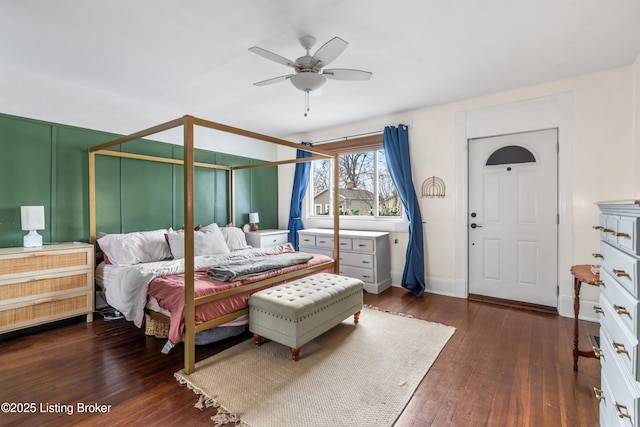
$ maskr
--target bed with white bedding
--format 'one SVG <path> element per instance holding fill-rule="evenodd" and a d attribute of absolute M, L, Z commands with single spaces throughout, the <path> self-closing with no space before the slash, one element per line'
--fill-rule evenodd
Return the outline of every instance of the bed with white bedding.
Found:
<path fill-rule="evenodd" d="M 110 235 L 102 235 L 98 242 L 105 255 L 106 262 L 101 262 L 96 272 L 99 283 L 104 289 L 107 302 L 138 327 L 142 327 L 145 320 L 145 313 L 158 313 L 169 319 L 169 341 L 165 349 L 169 349 L 182 340 L 184 329 L 184 262 L 179 233 L 170 229 L 162 233 L 155 231 Z M 249 294 L 284 281 L 278 281 L 246 291 L 236 293 L 232 291 L 241 286 L 309 267 L 330 264 L 324 271 L 332 271 L 331 259 L 325 256 L 296 253 L 290 244 L 269 248 L 252 248 L 247 245 L 242 231 L 234 227 L 218 227 L 215 223 L 198 229 L 197 254 L 194 258 L 196 297 L 228 292 L 228 296 L 198 307 L 196 311 L 196 324 L 201 324 L 247 308 Z M 221 328 L 233 327 L 234 329 L 202 331 L 196 335 L 196 344 L 205 344 L 232 336 L 243 331 L 239 326 L 247 323 L 247 315 L 217 325 Z"/>

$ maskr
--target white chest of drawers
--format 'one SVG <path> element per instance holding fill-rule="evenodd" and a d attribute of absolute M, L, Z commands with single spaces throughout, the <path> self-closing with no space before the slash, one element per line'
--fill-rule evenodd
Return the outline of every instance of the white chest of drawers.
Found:
<path fill-rule="evenodd" d="M 601 390 L 595 393 L 600 400 L 600 425 L 605 426 L 640 426 L 640 358 L 638 350 L 638 340 L 640 336 L 640 323 L 638 319 L 638 310 L 640 297 L 639 286 L 640 247 L 639 240 L 640 201 L 626 201 L 602 202 L 597 204 L 601 212 L 598 228 L 600 233 L 600 278 L 602 282 L 599 303 L 600 314 Z"/>
<path fill-rule="evenodd" d="M 7 332 L 85 314 L 89 323 L 93 319 L 94 299 L 93 272 L 94 254 L 92 245 L 80 243 L 53 244 L 35 248 L 0 248 L 0 333 Z"/>
<path fill-rule="evenodd" d="M 363 281 L 365 290 L 377 294 L 391 287 L 389 239 L 387 232 L 381 232 L 346 230 L 340 230 L 339 235 L 340 259 L 339 257 L 340 275 L 357 278 Z M 333 257 L 334 240 L 334 231 L 330 229 L 308 229 L 298 231 L 299 239 L 299 251 L 304 252 L 322 254 Z"/>

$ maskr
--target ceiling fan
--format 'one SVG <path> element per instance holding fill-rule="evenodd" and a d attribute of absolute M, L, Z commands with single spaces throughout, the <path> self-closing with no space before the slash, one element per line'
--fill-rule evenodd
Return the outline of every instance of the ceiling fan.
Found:
<path fill-rule="evenodd" d="M 310 56 L 310 50 L 316 43 L 315 37 L 306 35 L 300 38 L 299 42 L 307 53 L 293 61 L 272 52 L 256 46 L 249 48 L 250 51 L 270 60 L 293 68 L 294 73 L 265 80 L 254 83 L 255 86 L 263 86 L 289 80 L 298 89 L 306 93 L 305 117 L 309 111 L 308 98 L 309 92 L 317 90 L 325 84 L 327 79 L 354 81 L 365 81 L 371 79 L 372 73 L 367 71 L 340 68 L 330 69 L 323 69 L 337 58 L 348 46 L 347 42 L 339 37 L 334 37 L 318 49 L 314 54 Z"/>

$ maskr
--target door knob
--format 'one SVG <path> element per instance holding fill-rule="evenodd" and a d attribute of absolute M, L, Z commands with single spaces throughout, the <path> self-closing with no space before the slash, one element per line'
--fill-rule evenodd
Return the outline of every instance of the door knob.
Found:
<path fill-rule="evenodd" d="M 479 227 L 483 227 L 480 225 L 478 225 L 474 223 L 473 223 L 469 226 L 474 229 Z"/>

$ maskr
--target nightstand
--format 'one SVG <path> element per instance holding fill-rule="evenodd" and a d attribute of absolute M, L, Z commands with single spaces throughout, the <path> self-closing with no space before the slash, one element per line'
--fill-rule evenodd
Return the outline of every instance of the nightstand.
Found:
<path fill-rule="evenodd" d="M 260 230 L 252 232 L 245 232 L 246 239 L 248 244 L 249 245 L 255 248 L 265 248 L 272 247 L 288 243 L 288 230 L 267 229 L 265 230 Z"/>
<path fill-rule="evenodd" d="M 94 302 L 93 272 L 94 256 L 93 245 L 84 243 L 64 243 L 32 248 L 17 247 L 0 249 L 0 334 L 71 317 L 86 315 L 86 321 L 91 322 L 93 318 Z"/>

